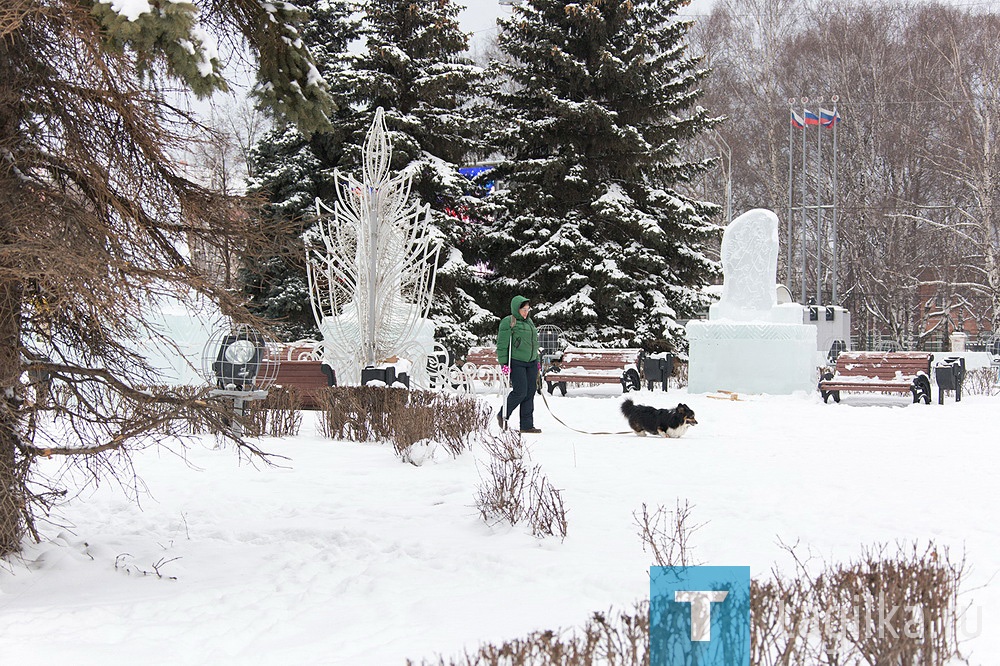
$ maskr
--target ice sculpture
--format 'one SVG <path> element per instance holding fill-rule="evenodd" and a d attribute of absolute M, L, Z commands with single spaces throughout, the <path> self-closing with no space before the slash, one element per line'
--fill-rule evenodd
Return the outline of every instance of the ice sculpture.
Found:
<path fill-rule="evenodd" d="M 412 177 L 390 175 L 391 145 L 380 106 L 366 137 L 363 154 L 362 181 L 335 170 L 337 200 L 332 209 L 317 198 L 318 234 L 323 245 L 307 250 L 307 272 L 314 315 L 323 337 L 323 361 L 335 369 L 339 384 L 360 383 L 361 369 L 401 358 L 412 364 L 411 383 L 426 387 L 428 357 L 435 356 L 434 323 L 427 317 L 433 293 L 435 269 L 441 247 L 440 238 L 431 224 L 429 206 L 419 206 L 410 199 Z"/>
<path fill-rule="evenodd" d="M 712 319 L 769 320 L 771 310 L 776 304 L 775 278 L 777 271 L 778 243 L 778 218 L 769 210 L 753 210 L 735 219 L 726 229 L 721 246 L 721 258 L 723 266 L 724 282 L 721 300 L 711 307 Z"/>
<path fill-rule="evenodd" d="M 778 218 L 771 210 L 753 209 L 736 218 L 725 230 L 721 248 L 724 282 L 721 300 L 709 308 L 709 321 L 691 321 L 687 326 L 689 345 L 689 393 L 702 393 L 720 390 L 749 393 L 787 394 L 815 389 L 816 380 L 816 327 L 803 323 L 802 305 L 795 303 L 776 304 L 776 283 L 778 247 Z"/>

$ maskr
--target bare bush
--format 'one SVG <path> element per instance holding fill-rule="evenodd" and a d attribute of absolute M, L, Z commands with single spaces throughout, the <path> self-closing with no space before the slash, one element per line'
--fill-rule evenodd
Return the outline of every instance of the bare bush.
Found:
<path fill-rule="evenodd" d="M 687 361 L 681 360 L 676 360 L 674 367 L 674 377 L 676 377 L 677 387 L 682 388 L 688 386 L 688 375 L 689 365 Z"/>
<path fill-rule="evenodd" d="M 320 427 L 326 437 L 356 441 L 390 441 L 394 446 L 396 453 L 405 459 L 407 450 L 416 443 L 429 440 L 441 443 L 451 455 L 456 456 L 468 447 L 469 435 L 486 428 L 490 417 L 489 409 L 473 397 L 454 395 L 446 393 L 385 387 L 346 386 L 325 388 L 317 398 L 321 410 Z"/>
<path fill-rule="evenodd" d="M 642 503 L 641 516 L 633 512 L 635 523 L 640 529 L 639 535 L 642 540 L 644 552 L 651 552 L 655 561 L 658 566 L 686 566 L 699 564 L 692 560 L 691 555 L 690 536 L 705 524 L 692 525 L 690 521 L 692 507 L 686 499 L 682 505 L 680 499 L 676 499 L 676 511 L 670 511 L 661 505 L 650 515 L 646 504 Z"/>
<path fill-rule="evenodd" d="M 807 632 L 807 614 L 799 611 L 808 607 L 808 581 L 798 578 L 760 581 L 751 579 L 750 602 L 751 632 L 750 654 L 751 663 L 760 666 L 773 666 L 811 663 L 806 657 L 808 645 L 799 638 Z"/>
<path fill-rule="evenodd" d="M 483 520 L 488 523 L 503 522 L 514 525 L 522 521 L 527 521 L 534 537 L 555 536 L 565 539 L 568 527 L 565 508 L 560 490 L 556 489 L 542 472 L 540 466 L 531 464 L 519 433 L 507 430 L 497 435 L 487 434 L 484 438 L 484 448 L 488 455 L 488 463 L 476 496 L 476 505 Z"/>
<path fill-rule="evenodd" d="M 932 543 L 923 548 L 898 546 L 896 552 L 889 555 L 886 545 L 865 549 L 858 561 L 825 566 L 815 575 L 790 547 L 796 566 L 795 578 L 786 579 L 775 573 L 775 581 L 751 585 L 751 663 L 766 665 L 775 664 L 824 663 L 854 666 L 885 664 L 904 666 L 939 666 L 961 658 L 958 636 L 958 596 L 964 573 L 964 560 L 951 562 L 947 548 L 940 549 Z"/>
<path fill-rule="evenodd" d="M 301 392 L 295 385 L 286 387 L 273 387 L 269 389 L 267 397 L 263 400 L 250 402 L 242 421 L 247 435 L 277 437 L 294 436 L 299 433 L 302 421 L 302 399 Z"/>
<path fill-rule="evenodd" d="M 931 545 L 900 547 L 891 555 L 883 545 L 865 549 L 857 561 L 824 566 L 815 574 L 795 554 L 795 576 L 788 578 L 775 573 L 773 580 L 750 582 L 750 663 L 756 666 L 793 666 L 823 664 L 834 666 L 939 666 L 963 659 L 958 647 L 958 597 L 965 561 L 951 562 L 947 550 Z M 423 666 L 584 666 L 612 664 L 619 666 L 649 666 L 650 611 L 648 602 L 642 600 L 631 613 L 595 613 L 581 630 L 541 630 L 497 645 L 488 643 L 457 658 L 418 662 Z M 655 518 L 643 522 L 655 525 Z"/>
<path fill-rule="evenodd" d="M 998 378 L 997 369 L 993 367 L 983 367 L 967 371 L 962 386 L 963 393 L 970 395 L 992 395 L 998 384 Z"/>
<path fill-rule="evenodd" d="M 489 435 L 484 438 L 484 447 L 488 454 L 489 460 L 486 475 L 478 489 L 476 504 L 484 521 L 488 523 L 498 520 L 514 525 L 526 514 L 525 505 L 525 488 L 528 478 L 528 472 L 524 459 L 525 454 L 519 434 L 506 430 L 495 436 Z"/>
<path fill-rule="evenodd" d="M 537 537 L 558 535 L 562 539 L 566 539 L 568 526 L 565 508 L 560 491 L 554 487 L 545 475 L 541 473 L 540 467 L 536 466 L 532 468 L 531 480 L 528 486 L 527 520 L 533 535 Z"/>
<path fill-rule="evenodd" d="M 504 642 L 498 645 L 490 643 L 482 646 L 474 653 L 467 652 L 456 660 L 440 657 L 435 661 L 420 661 L 420 666 L 592 666 L 613 664 L 617 666 L 649 666 L 648 654 L 649 610 L 647 602 L 639 602 L 632 612 L 595 612 L 580 631 L 549 630 L 530 633 L 527 637 Z M 408 666 L 416 666 L 417 662 L 407 660 Z"/>

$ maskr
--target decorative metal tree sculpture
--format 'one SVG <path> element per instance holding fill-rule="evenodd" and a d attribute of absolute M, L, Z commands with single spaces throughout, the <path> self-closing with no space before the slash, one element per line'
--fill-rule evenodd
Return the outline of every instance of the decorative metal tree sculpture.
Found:
<path fill-rule="evenodd" d="M 392 177 L 389 170 L 392 152 L 382 110 L 380 106 L 364 142 L 362 181 L 335 170 L 337 200 L 332 210 L 317 197 L 318 233 L 321 243 L 307 250 L 307 269 L 313 313 L 323 335 L 324 361 L 334 368 L 341 383 L 359 383 L 361 369 L 395 357 L 412 362 L 411 380 L 418 385 L 427 386 L 427 359 L 434 354 L 434 325 L 427 317 L 434 289 L 435 269 L 441 247 L 440 236 L 431 224 L 429 205 L 420 206 L 410 199 L 412 177 L 404 175 Z"/>

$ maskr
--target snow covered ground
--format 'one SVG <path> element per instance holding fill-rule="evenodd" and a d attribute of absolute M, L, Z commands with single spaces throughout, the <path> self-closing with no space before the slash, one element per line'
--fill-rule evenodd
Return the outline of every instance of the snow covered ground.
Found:
<path fill-rule="evenodd" d="M 138 506 L 114 483 L 88 488 L 44 528 L 45 541 L 0 567 L 0 655 L 4 664 L 396 664 L 475 649 L 478 643 L 522 636 L 531 630 L 581 625 L 594 610 L 627 609 L 648 594 L 648 565 L 632 514 L 643 505 L 674 507 L 677 498 L 691 502 L 693 521 L 706 524 L 693 535 L 695 559 L 707 565 L 750 565 L 754 576 L 767 576 L 773 565 L 790 570 L 790 559 L 779 544 L 799 542 L 830 562 L 858 557 L 863 546 L 909 539 L 951 546 L 953 560 L 966 553 L 971 569 L 966 587 L 973 608 L 965 648 L 973 664 L 996 664 L 1000 656 L 1000 525 L 997 519 L 1000 456 L 996 433 L 1000 398 L 968 396 L 960 403 L 909 405 L 906 398 L 846 397 L 841 405 L 823 405 L 815 394 L 725 401 L 673 390 L 630 394 L 638 402 L 670 407 L 682 400 L 695 409 L 700 424 L 680 440 L 578 434 L 560 426 L 538 400 L 536 423 L 544 433 L 529 437 L 532 458 L 564 494 L 569 523 L 568 539 L 535 539 L 524 528 L 483 525 L 474 506 L 481 450 L 453 459 L 442 454 L 420 468 L 399 462 L 389 446 L 323 440 L 308 414 L 300 437 L 265 441 L 266 449 L 287 457 L 283 467 L 240 464 L 234 453 L 198 440 L 182 457 L 165 448 L 143 452 L 133 460 L 146 489 Z M 624 430 L 619 391 L 610 387 L 548 398 L 555 414 L 583 430 Z"/>

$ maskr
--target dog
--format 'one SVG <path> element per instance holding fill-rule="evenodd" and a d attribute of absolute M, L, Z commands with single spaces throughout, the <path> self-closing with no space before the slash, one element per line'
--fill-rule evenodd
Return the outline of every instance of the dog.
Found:
<path fill-rule="evenodd" d="M 680 438 L 690 426 L 697 425 L 697 421 L 693 410 L 683 403 L 679 404 L 674 409 L 659 409 L 654 407 L 634 404 L 631 399 L 626 399 L 621 406 L 621 411 L 628 421 L 629 425 L 638 436 L 645 436 L 649 433 L 671 438 Z"/>

